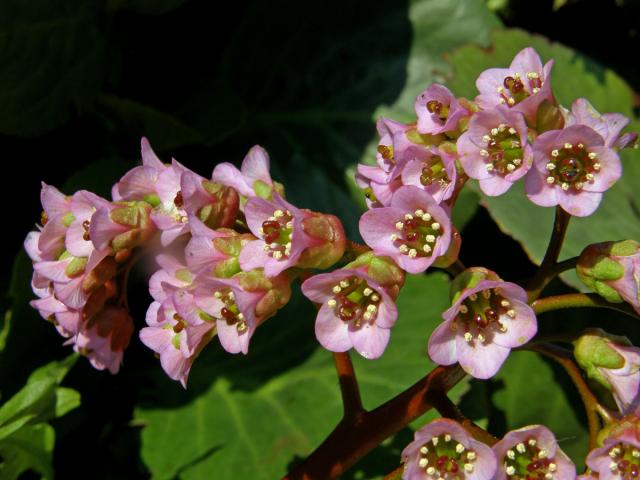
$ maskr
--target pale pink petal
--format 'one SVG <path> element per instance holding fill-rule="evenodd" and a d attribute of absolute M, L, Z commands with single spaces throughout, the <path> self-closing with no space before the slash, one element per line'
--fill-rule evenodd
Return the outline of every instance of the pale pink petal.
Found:
<path fill-rule="evenodd" d="M 445 321 L 436 328 L 431 335 L 428 342 L 428 353 L 432 361 L 439 365 L 451 365 L 457 362 L 456 337 L 456 332 L 451 329 L 452 322 Z"/>
<path fill-rule="evenodd" d="M 339 319 L 328 305 L 323 304 L 316 317 L 315 330 L 316 337 L 321 345 L 329 351 L 338 352 L 344 352 L 350 349 L 353 345 L 348 329 L 348 324 Z"/>
<path fill-rule="evenodd" d="M 511 349 L 492 343 L 484 344 L 476 339 L 471 344 L 466 342 L 462 336 L 456 337 L 456 348 L 459 364 L 468 373 L 475 378 L 484 379 L 490 378 L 496 374 L 508 356 Z"/>

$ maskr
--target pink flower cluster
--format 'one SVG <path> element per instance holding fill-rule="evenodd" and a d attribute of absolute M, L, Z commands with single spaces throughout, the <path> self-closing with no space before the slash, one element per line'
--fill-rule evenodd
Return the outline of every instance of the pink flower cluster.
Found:
<path fill-rule="evenodd" d="M 169 164 L 162 163 L 144 138 L 142 144 L 142 164 L 129 171 L 112 188 L 112 202 L 81 190 L 69 197 L 43 183 L 41 226 L 26 237 L 25 247 L 34 263 L 33 290 L 39 298 L 31 303 L 45 318 L 51 320 L 77 351 L 87 356 L 95 367 L 117 373 L 134 328 L 126 307 L 126 279 L 134 260 L 132 253 L 138 246 L 152 252 L 162 248 L 156 259 L 161 268 L 149 279 L 149 288 L 153 301 L 147 310 L 146 325 L 140 332 L 141 341 L 159 355 L 161 364 L 169 376 L 186 384 L 191 364 L 204 347 L 216 335 L 225 351 L 247 353 L 250 340 L 258 326 L 289 301 L 291 282 L 303 268 L 328 268 L 343 256 L 346 240 L 342 225 L 336 217 L 295 207 L 284 199 L 282 186 L 270 178 L 268 154 L 259 146 L 252 147 L 239 170 L 230 163 L 217 164 L 210 179 L 204 178 L 174 160 Z"/>
<path fill-rule="evenodd" d="M 524 178 L 527 195 L 532 202 L 545 207 L 558 205 L 574 216 L 588 216 L 596 210 L 604 192 L 618 180 L 622 171 L 617 151 L 630 143 L 635 137 L 631 134 L 621 135 L 621 131 L 629 120 L 620 114 L 600 114 L 584 99 L 576 100 L 569 111 L 556 103 L 551 86 L 552 60 L 544 66 L 533 48 L 526 48 L 517 54 L 508 68 L 492 68 L 481 73 L 476 82 L 480 94 L 472 101 L 455 97 L 446 87 L 436 84 L 430 86 L 415 99 L 416 123 L 403 124 L 390 119 L 382 119 L 377 123 L 380 140 L 377 151 L 377 166 L 358 165 L 357 181 L 364 190 L 370 207 L 391 207 L 398 204 L 392 198 L 402 186 L 412 185 L 430 194 L 437 204 L 452 206 L 459 190 L 468 178 L 476 179 L 485 195 L 494 196 L 503 194 L 517 181 Z M 418 257 L 426 254 L 418 249 L 423 244 L 414 244 Z M 405 243 L 394 243 L 399 248 Z"/>

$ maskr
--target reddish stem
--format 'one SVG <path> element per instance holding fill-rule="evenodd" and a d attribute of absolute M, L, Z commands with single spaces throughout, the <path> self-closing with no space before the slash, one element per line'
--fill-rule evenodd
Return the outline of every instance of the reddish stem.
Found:
<path fill-rule="evenodd" d="M 344 411 L 344 419 L 353 418 L 363 413 L 364 409 L 362 404 L 361 397 L 354 369 L 348 352 L 341 353 L 339 352 L 334 352 L 333 355 L 337 373 L 338 373 Z"/>
<path fill-rule="evenodd" d="M 536 300 L 544 288 L 557 274 L 556 269 L 557 260 L 561 250 L 571 216 L 558 205 L 556 208 L 555 218 L 552 232 L 548 247 L 544 257 L 538 270 L 532 279 L 528 287 L 529 301 Z"/>
<path fill-rule="evenodd" d="M 632 307 L 625 303 L 614 303 L 608 302 L 598 295 L 594 294 L 573 293 L 547 297 L 534 301 L 531 305 L 535 312 L 539 314 L 555 310 L 571 308 L 583 308 L 587 307 L 596 308 L 605 308 L 617 311 L 628 315 L 637 319 L 639 316 Z"/>
<path fill-rule="evenodd" d="M 376 409 L 341 421 L 327 438 L 308 458 L 296 467 L 284 478 L 288 480 L 298 480 L 332 479 L 339 476 L 382 442 L 386 438 L 396 433 L 434 406 L 435 394 L 445 393 L 458 383 L 466 375 L 459 365 L 446 367 L 437 367 L 411 387 Z"/>

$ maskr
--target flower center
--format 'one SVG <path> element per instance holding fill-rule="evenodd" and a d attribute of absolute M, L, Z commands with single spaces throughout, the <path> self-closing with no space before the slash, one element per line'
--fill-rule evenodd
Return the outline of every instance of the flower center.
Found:
<path fill-rule="evenodd" d="M 264 250 L 271 257 L 277 260 L 285 259 L 289 257 L 291 253 L 291 239 L 293 227 L 293 218 L 291 213 L 287 210 L 285 211 L 278 209 L 274 211 L 273 215 L 263 222 L 260 232 L 265 242 Z"/>
<path fill-rule="evenodd" d="M 608 453 L 611 460 L 609 467 L 611 471 L 614 475 L 618 475 L 621 480 L 628 480 L 640 478 L 640 450 L 630 445 L 622 443 L 619 443 L 610 449 Z"/>
<path fill-rule="evenodd" d="M 507 327 L 500 320 L 501 316 L 506 315 L 511 319 L 515 318 L 516 314 L 509 301 L 502 296 L 494 289 L 487 289 L 478 294 L 474 293 L 465 298 L 459 306 L 458 311 L 457 321 L 452 324 L 452 329 L 457 329 L 457 324 L 461 324 L 464 331 L 464 338 L 470 344 L 474 339 L 482 343 L 489 342 L 497 331 L 503 333 L 507 331 Z"/>
<path fill-rule="evenodd" d="M 518 443 L 514 449 L 508 450 L 503 460 L 503 466 L 508 480 L 534 480 L 541 479 L 552 480 L 557 470 L 557 464 L 551 459 L 547 458 L 548 452 L 538 447 L 536 439 L 530 438 L 526 442 Z"/>
<path fill-rule="evenodd" d="M 353 322 L 353 326 L 360 327 L 363 321 L 368 322 L 372 322 L 376 319 L 381 298 L 380 294 L 369 286 L 366 281 L 356 276 L 353 276 L 342 280 L 331 289 L 334 295 L 327 303 L 335 312 L 340 319 L 345 322 Z"/>
<path fill-rule="evenodd" d="M 447 434 L 443 434 L 433 438 L 421 447 L 418 463 L 419 467 L 424 469 L 427 475 L 435 479 L 439 479 L 450 480 L 464 478 L 467 473 L 472 473 L 474 469 L 474 464 L 477 458 L 477 453 L 473 450 L 467 450 L 464 446 L 453 439 L 451 435 Z"/>
<path fill-rule="evenodd" d="M 220 311 L 220 317 L 217 319 L 224 320 L 229 325 L 235 325 L 238 332 L 241 333 L 247 330 L 247 325 L 243 314 L 238 309 L 233 291 L 229 288 L 220 290 L 214 292 L 214 297 L 218 299 L 224 303 L 224 307 Z"/>
<path fill-rule="evenodd" d="M 523 149 L 516 129 L 505 124 L 500 124 L 496 127 L 491 129 L 482 139 L 486 144 L 486 149 L 480 149 L 480 155 L 486 159 L 486 170 L 489 172 L 494 172 L 504 176 L 513 172 L 522 165 Z"/>
<path fill-rule="evenodd" d="M 431 256 L 436 242 L 439 237 L 443 235 L 443 228 L 441 224 L 434 220 L 428 212 L 419 209 L 414 212 L 405 214 L 404 218 L 397 221 L 395 225 L 397 232 L 391 235 L 391 240 L 396 248 L 403 254 L 407 255 L 411 258 Z"/>
<path fill-rule="evenodd" d="M 444 105 L 440 102 L 436 100 L 431 100 L 426 103 L 426 107 L 427 111 L 431 114 L 435 121 L 442 123 L 446 122 L 449 112 L 449 106 Z"/>
<path fill-rule="evenodd" d="M 572 188 L 578 191 L 582 189 L 585 183 L 592 183 L 595 178 L 595 174 L 600 171 L 601 165 L 597 160 L 597 154 L 594 152 L 588 152 L 583 144 L 579 143 L 575 145 L 569 143 L 565 143 L 562 148 L 552 150 L 549 163 L 548 161 L 546 168 L 549 173 L 546 180 L 548 184 L 558 184 L 562 189 L 566 191 Z"/>
<path fill-rule="evenodd" d="M 390 161 L 394 163 L 394 150 L 392 145 L 384 145 L 380 144 L 377 148 L 377 152 L 381 155 L 384 160 Z"/>
<path fill-rule="evenodd" d="M 499 86 L 497 90 L 500 96 L 500 103 L 505 104 L 509 106 L 513 106 L 532 95 L 538 93 L 544 84 L 539 73 L 535 72 L 528 72 L 525 79 L 521 78 L 520 74 L 517 72 L 512 75 L 506 76 L 503 81 L 503 86 Z"/>
<path fill-rule="evenodd" d="M 433 156 L 423 160 L 424 165 L 421 172 L 420 181 L 423 186 L 431 186 L 435 181 L 443 190 L 452 182 L 448 175 L 441 157 L 436 155 Z"/>

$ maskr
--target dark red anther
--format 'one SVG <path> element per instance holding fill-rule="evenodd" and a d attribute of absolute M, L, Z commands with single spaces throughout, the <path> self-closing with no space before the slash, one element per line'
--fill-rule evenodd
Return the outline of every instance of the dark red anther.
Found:
<path fill-rule="evenodd" d="M 393 157 L 393 155 L 391 147 L 384 145 L 378 145 L 377 150 L 385 160 L 391 160 Z"/>
<path fill-rule="evenodd" d="M 439 470 L 442 470 L 448 459 L 448 457 L 446 456 L 440 456 L 436 461 L 436 465 Z"/>
<path fill-rule="evenodd" d="M 451 459 L 449 471 L 454 474 L 458 472 L 459 471 L 459 467 L 455 459 Z"/>
<path fill-rule="evenodd" d="M 271 231 L 273 232 L 266 233 L 264 237 L 264 241 L 269 244 L 274 242 L 279 239 L 280 235 L 278 231 Z"/>
<path fill-rule="evenodd" d="M 90 232 L 88 229 L 84 231 L 83 236 L 83 240 L 88 241 L 90 241 Z"/>
<path fill-rule="evenodd" d="M 232 311 L 225 307 L 223 307 L 220 312 L 222 316 L 228 323 L 232 323 L 236 320 L 236 316 Z"/>
<path fill-rule="evenodd" d="M 629 465 L 629 463 L 628 461 L 623 459 L 617 464 L 619 470 L 624 471 L 626 470 Z"/>
<path fill-rule="evenodd" d="M 41 218 L 40 218 L 42 226 L 46 225 L 46 224 L 48 221 L 48 217 L 47 213 L 43 210 L 41 213 Z"/>
<path fill-rule="evenodd" d="M 509 76 L 507 76 L 506 78 L 505 76 L 503 83 L 504 87 L 508 89 L 509 90 L 511 90 L 515 82 L 515 80 L 513 77 Z"/>
<path fill-rule="evenodd" d="M 494 321 L 498 320 L 499 316 L 497 312 L 494 309 L 490 308 L 486 308 L 484 312 L 486 319 L 487 317 L 490 321 Z"/>
<path fill-rule="evenodd" d="M 483 328 L 487 327 L 489 322 L 488 322 L 486 318 L 479 314 L 474 315 L 474 321 L 479 328 Z"/>
<path fill-rule="evenodd" d="M 517 93 L 523 90 L 524 86 L 520 79 L 516 79 L 513 84 L 512 89 L 511 87 L 512 92 Z"/>
<path fill-rule="evenodd" d="M 424 167 L 422 170 L 420 180 L 421 184 L 425 185 L 426 186 L 430 185 L 433 181 L 433 172 L 431 168 L 429 167 Z"/>
<path fill-rule="evenodd" d="M 488 144 L 488 147 L 491 148 L 495 148 L 499 145 L 498 144 L 494 139 L 491 139 Z"/>
<path fill-rule="evenodd" d="M 184 325 L 183 322 L 177 322 L 173 327 L 174 334 L 175 333 L 179 333 L 184 329 Z"/>
<path fill-rule="evenodd" d="M 265 232 L 269 231 L 270 230 L 279 230 L 281 226 L 279 222 L 275 220 L 267 220 L 262 223 L 262 227 Z"/>
<path fill-rule="evenodd" d="M 414 232 L 410 232 L 405 235 L 406 240 L 410 242 L 413 242 L 419 239 L 419 234 Z"/>
<path fill-rule="evenodd" d="M 178 207 L 182 207 L 184 203 L 184 201 L 183 196 L 181 191 L 179 191 L 176 193 L 173 203 Z"/>
<path fill-rule="evenodd" d="M 497 152 L 493 152 L 491 155 L 492 160 L 496 161 L 500 161 L 503 160 L 504 156 L 504 151 L 495 151 Z"/>
<path fill-rule="evenodd" d="M 426 107 L 429 112 L 433 114 L 439 114 L 442 110 L 442 104 L 436 100 L 429 100 L 431 101 L 427 102 Z"/>

